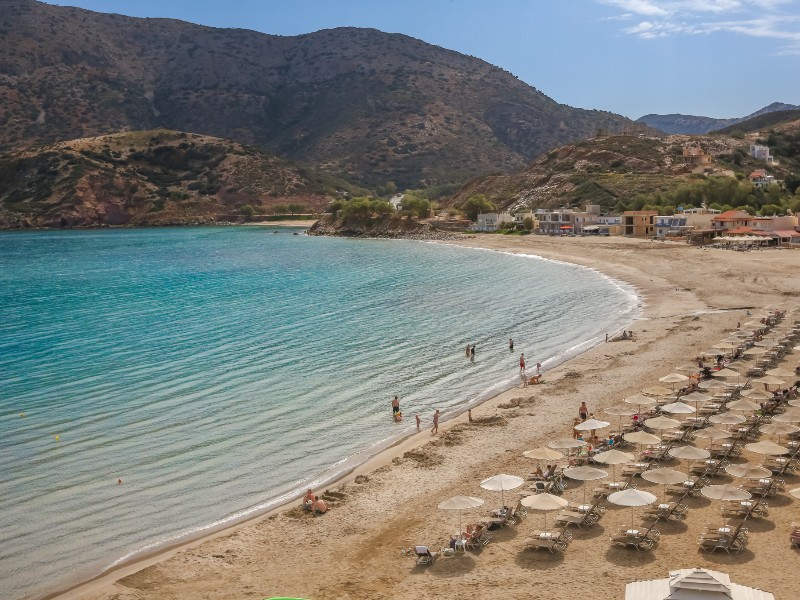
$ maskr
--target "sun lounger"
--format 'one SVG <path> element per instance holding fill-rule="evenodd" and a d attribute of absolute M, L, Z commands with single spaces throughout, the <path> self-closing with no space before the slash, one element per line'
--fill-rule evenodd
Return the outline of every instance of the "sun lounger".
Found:
<path fill-rule="evenodd" d="M 800 524 L 796 523 L 791 524 L 790 537 L 790 544 L 796 548 L 800 548 Z"/>
<path fill-rule="evenodd" d="M 426 565 L 433 564 L 440 554 L 439 552 L 432 552 L 428 546 L 414 546 L 415 562 L 416 565 Z"/>
<path fill-rule="evenodd" d="M 699 542 L 700 550 L 713 552 L 717 549 L 722 549 L 729 553 L 732 551 L 739 552 L 745 547 L 747 540 L 747 529 L 743 527 L 744 520 L 735 528 L 732 526 L 724 526 L 720 528 L 711 528 L 707 527 L 705 532 L 701 536 Z"/>
<path fill-rule="evenodd" d="M 556 550 L 563 552 L 573 537 L 565 529 L 560 532 L 542 532 L 536 531 L 532 533 L 531 537 L 525 539 L 523 543 L 523 549 L 532 549 L 537 550 L 542 548 L 546 549 L 552 553 Z"/>
<path fill-rule="evenodd" d="M 655 547 L 660 536 L 660 532 L 651 525 L 649 527 L 633 528 L 623 528 L 609 539 L 613 544 L 625 547 L 634 547 L 637 551 L 644 550 L 649 550 Z"/>
<path fill-rule="evenodd" d="M 651 518 L 667 520 L 676 520 L 685 518 L 688 509 L 687 505 L 682 502 L 671 502 L 666 504 L 659 504 L 658 506 L 646 509 L 643 514 L 645 518 Z"/>
<path fill-rule="evenodd" d="M 572 525 L 576 525 L 581 528 L 586 527 L 591 527 L 600 519 L 600 515 L 596 512 L 590 511 L 584 513 L 580 512 L 566 510 L 560 512 L 555 518 L 555 522 L 567 526 Z"/>

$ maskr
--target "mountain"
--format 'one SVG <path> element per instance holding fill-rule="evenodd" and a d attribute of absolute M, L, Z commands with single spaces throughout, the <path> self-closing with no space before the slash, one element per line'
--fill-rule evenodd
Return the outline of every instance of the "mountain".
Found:
<path fill-rule="evenodd" d="M 572 108 L 558 103 L 509 73 L 485 62 L 405 36 L 368 29 L 339 28 L 289 38 L 236 29 L 216 29 L 168 19 L 141 19 L 44 4 L 30 0 L 1 0 L 0 17 L 0 150 L 21 149 L 28 146 L 131 130 L 162 128 L 200 133 L 257 145 L 271 152 L 371 185 L 395 181 L 401 188 L 464 181 L 475 174 L 517 169 L 551 148 L 590 136 L 598 129 L 616 132 L 636 125 L 613 113 Z"/>
<path fill-rule="evenodd" d="M 740 121 L 735 124 L 719 130 L 714 131 L 714 133 L 727 134 L 751 132 L 756 132 L 777 127 L 788 124 L 796 124 L 800 118 L 800 110 L 786 110 L 784 111 L 762 114 Z"/>
<path fill-rule="evenodd" d="M 337 191 L 358 194 L 365 191 L 325 174 L 318 174 L 251 147 L 213 137 L 163 130 L 154 130 L 80 139 L 0 155 L 0 227 L 183 224 L 239 219 L 246 205 L 252 206 L 255 213 L 263 213 L 289 203 L 297 205 L 297 211 L 323 211 Z"/>
<path fill-rule="evenodd" d="M 676 114 L 661 115 L 655 114 L 649 114 L 639 118 L 635 122 L 643 124 L 668 134 L 678 134 L 701 135 L 726 128 L 746 120 L 766 114 L 781 111 L 800 110 L 799 106 L 775 102 L 745 117 L 740 118 L 720 119 L 707 117 Z"/>

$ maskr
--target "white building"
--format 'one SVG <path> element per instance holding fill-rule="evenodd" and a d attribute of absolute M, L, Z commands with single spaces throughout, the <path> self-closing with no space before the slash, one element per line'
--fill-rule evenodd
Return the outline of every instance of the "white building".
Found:
<path fill-rule="evenodd" d="M 758 160 L 762 160 L 769 164 L 774 164 L 774 158 L 770 154 L 770 150 L 768 146 L 766 146 L 755 144 L 750 144 L 750 156 Z"/>
<path fill-rule="evenodd" d="M 477 222 L 474 228 L 477 231 L 497 231 L 503 223 L 514 223 L 514 217 L 508 213 L 480 213 L 477 218 Z"/>

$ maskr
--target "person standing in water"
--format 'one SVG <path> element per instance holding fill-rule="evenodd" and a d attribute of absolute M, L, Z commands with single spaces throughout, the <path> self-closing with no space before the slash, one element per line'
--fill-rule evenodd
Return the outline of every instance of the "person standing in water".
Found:
<path fill-rule="evenodd" d="M 473 361 L 474 361 L 475 357 L 475 344 L 472 344 L 472 346 L 470 350 L 470 360 Z"/>
<path fill-rule="evenodd" d="M 519 362 L 520 373 L 524 373 L 526 368 L 524 354 L 525 353 L 521 353 L 520 357 Z"/>
<path fill-rule="evenodd" d="M 513 339 L 509 338 L 509 349 L 512 353 L 514 349 L 514 344 Z"/>
<path fill-rule="evenodd" d="M 540 374 L 541 363 L 539 362 L 537 362 L 536 365 L 537 374 Z"/>
<path fill-rule="evenodd" d="M 470 357 L 471 345 L 469 343 L 466 345 L 465 354 L 468 359 Z"/>
<path fill-rule="evenodd" d="M 394 396 L 394 398 L 391 403 L 393 416 L 394 418 L 400 410 L 398 396 Z"/>
<path fill-rule="evenodd" d="M 433 419 L 433 426 L 431 430 L 432 435 L 436 435 L 438 432 L 439 415 L 440 413 L 439 409 L 437 409 L 434 414 Z"/>

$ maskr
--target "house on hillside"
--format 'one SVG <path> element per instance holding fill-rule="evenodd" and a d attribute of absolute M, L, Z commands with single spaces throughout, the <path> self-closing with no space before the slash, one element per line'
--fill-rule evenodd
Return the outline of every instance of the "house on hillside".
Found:
<path fill-rule="evenodd" d="M 774 158 L 770 154 L 770 150 L 768 146 L 761 145 L 755 144 L 750 144 L 750 156 L 758 160 L 762 160 L 769 164 L 774 164 Z"/>
<path fill-rule="evenodd" d="M 627 236 L 644 238 L 655 235 L 655 220 L 658 215 L 658 211 L 645 210 L 640 211 L 624 211 L 622 217 L 623 235 Z"/>
<path fill-rule="evenodd" d="M 686 170 L 695 173 L 702 173 L 711 167 L 713 160 L 712 155 L 705 153 L 698 145 L 689 145 L 683 148 L 683 157 Z"/>
<path fill-rule="evenodd" d="M 779 183 L 773 175 L 769 174 L 763 169 L 759 169 L 752 172 L 748 177 L 751 182 L 755 187 L 760 188 L 764 188 L 768 187 L 771 183 Z"/>

